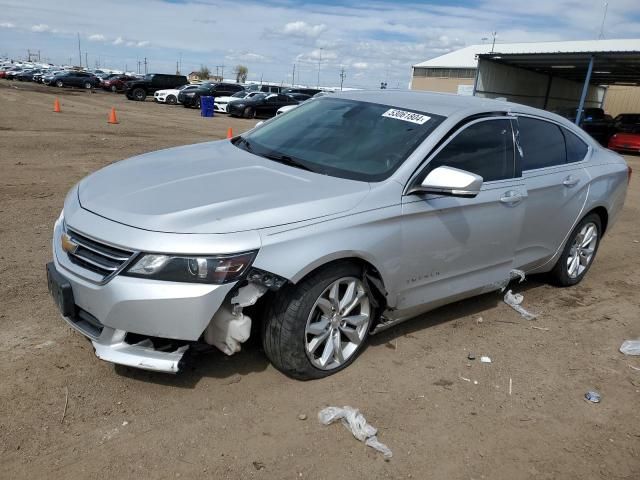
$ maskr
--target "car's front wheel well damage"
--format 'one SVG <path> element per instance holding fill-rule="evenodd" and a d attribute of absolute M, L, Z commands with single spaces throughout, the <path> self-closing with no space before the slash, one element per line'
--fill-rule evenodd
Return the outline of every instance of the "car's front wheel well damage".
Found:
<path fill-rule="evenodd" d="M 267 310 L 266 306 L 275 299 L 281 289 L 295 288 L 294 284 L 283 278 L 271 273 L 253 268 L 242 282 L 228 294 L 222 305 L 214 315 L 202 335 L 202 339 L 205 343 L 213 345 L 229 356 L 241 350 L 241 344 L 245 342 L 254 334 L 258 333 L 264 318 L 264 314 Z M 387 293 L 381 276 L 378 270 L 368 262 L 362 259 L 354 257 L 334 260 L 318 267 L 297 282 L 298 283 L 321 269 L 327 268 L 336 263 L 350 263 L 358 265 L 362 273 L 363 283 L 369 294 L 376 316 L 372 324 L 373 328 L 387 306 Z"/>

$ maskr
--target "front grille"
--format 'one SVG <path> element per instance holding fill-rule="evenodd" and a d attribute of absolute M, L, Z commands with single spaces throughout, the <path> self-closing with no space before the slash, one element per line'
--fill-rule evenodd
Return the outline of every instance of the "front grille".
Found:
<path fill-rule="evenodd" d="M 74 243 L 78 245 L 73 253 L 67 252 L 69 260 L 76 265 L 100 275 L 105 280 L 120 271 L 123 267 L 131 258 L 135 252 L 111 246 L 87 237 L 67 228 L 66 232 Z"/>

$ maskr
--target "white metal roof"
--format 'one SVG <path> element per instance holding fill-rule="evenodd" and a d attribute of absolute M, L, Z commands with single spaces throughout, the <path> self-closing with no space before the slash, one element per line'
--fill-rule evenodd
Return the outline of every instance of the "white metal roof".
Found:
<path fill-rule="evenodd" d="M 451 68 L 477 68 L 476 54 L 497 53 L 512 54 L 535 53 L 545 53 L 626 52 L 640 52 L 640 39 L 616 39 L 604 40 L 568 41 L 513 43 L 496 43 L 492 53 L 492 43 L 469 46 L 423 62 L 413 65 L 414 67 Z"/>

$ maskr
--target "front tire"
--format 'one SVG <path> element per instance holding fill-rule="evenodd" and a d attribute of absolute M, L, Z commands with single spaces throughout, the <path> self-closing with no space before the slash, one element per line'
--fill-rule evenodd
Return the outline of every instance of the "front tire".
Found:
<path fill-rule="evenodd" d="M 117 93 L 117 87 L 114 85 L 111 86 L 111 91 L 115 93 L 116 91 Z"/>
<path fill-rule="evenodd" d="M 140 88 L 136 88 L 132 93 L 134 100 L 139 101 L 144 101 L 146 98 L 146 93 L 144 89 Z"/>
<path fill-rule="evenodd" d="M 340 371 L 352 363 L 364 347 L 374 316 L 374 308 L 370 296 L 362 281 L 362 268 L 352 263 L 336 263 L 320 269 L 313 273 L 296 285 L 289 285 L 280 290 L 268 307 L 262 330 L 263 347 L 268 358 L 277 369 L 291 377 L 303 380 L 322 378 Z"/>
<path fill-rule="evenodd" d="M 582 281 L 592 264 L 596 256 L 600 241 L 602 229 L 600 217 L 596 214 L 589 214 L 578 223 L 572 232 L 559 259 L 553 269 L 550 273 L 552 282 L 557 285 L 562 287 L 575 285 Z"/>
<path fill-rule="evenodd" d="M 55 81 L 57 82 L 55 83 L 57 87 L 61 88 L 65 85 L 64 84 L 61 80 L 57 80 L 59 81 Z"/>
<path fill-rule="evenodd" d="M 89 90 L 93 88 L 93 85 L 89 82 L 85 82 L 84 84 L 84 88 Z"/>
<path fill-rule="evenodd" d="M 177 102 L 177 98 L 173 95 L 169 95 L 164 102 L 170 105 L 175 105 Z"/>
<path fill-rule="evenodd" d="M 250 107 L 246 107 L 243 112 L 243 116 L 244 118 L 248 118 L 250 119 L 255 118 L 256 115 L 254 110 Z"/>

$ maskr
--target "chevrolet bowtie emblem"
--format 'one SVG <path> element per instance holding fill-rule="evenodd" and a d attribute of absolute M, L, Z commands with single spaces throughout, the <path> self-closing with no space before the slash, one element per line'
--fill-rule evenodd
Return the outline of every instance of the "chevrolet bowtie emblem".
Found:
<path fill-rule="evenodd" d="M 68 234 L 64 233 L 61 236 L 61 243 L 62 249 L 66 252 L 70 254 L 74 254 L 78 248 L 79 245 L 71 239 L 71 238 Z"/>

